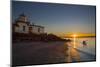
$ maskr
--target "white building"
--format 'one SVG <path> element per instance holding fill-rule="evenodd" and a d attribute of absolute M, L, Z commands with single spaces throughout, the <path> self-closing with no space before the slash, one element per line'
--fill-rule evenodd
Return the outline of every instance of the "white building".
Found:
<path fill-rule="evenodd" d="M 31 24 L 30 23 L 29 21 L 28 23 L 28 18 L 23 14 L 21 14 L 18 18 L 13 25 L 13 32 L 22 33 L 31 33 L 40 34 L 44 33 L 44 27 L 42 26 Z"/>
<path fill-rule="evenodd" d="M 44 33 L 44 27 L 36 25 L 30 25 L 29 29 L 31 33 L 36 33 L 36 34 L 40 33 Z"/>

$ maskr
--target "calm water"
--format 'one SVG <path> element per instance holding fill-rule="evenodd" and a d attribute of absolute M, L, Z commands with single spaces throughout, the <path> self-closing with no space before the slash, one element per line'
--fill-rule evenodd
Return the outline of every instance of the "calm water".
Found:
<path fill-rule="evenodd" d="M 96 43 L 95 38 L 96 37 L 92 37 L 90 38 L 75 38 L 75 47 L 80 50 L 91 54 L 95 55 L 96 45 L 95 41 Z M 83 46 L 82 42 L 85 41 L 86 41 L 87 45 L 88 46 L 83 47 Z M 73 39 L 72 37 L 71 39 Z"/>
<path fill-rule="evenodd" d="M 69 59 L 73 62 L 82 61 L 82 62 L 85 61 L 85 62 L 88 61 L 95 61 L 96 60 L 96 56 L 95 52 L 96 48 L 95 39 L 94 37 L 90 38 L 69 38 L 74 41 L 70 43 L 72 43 L 71 46 L 72 47 L 76 48 L 78 50 L 76 50 L 72 48 L 72 50 L 70 47 L 71 55 L 72 58 Z M 87 45 L 88 46 L 83 46 L 83 41 L 85 41 Z"/>

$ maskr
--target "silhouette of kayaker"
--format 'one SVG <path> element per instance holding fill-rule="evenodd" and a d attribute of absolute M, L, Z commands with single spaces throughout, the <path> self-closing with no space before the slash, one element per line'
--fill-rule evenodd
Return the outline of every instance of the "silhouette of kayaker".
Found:
<path fill-rule="evenodd" d="M 83 47 L 87 46 L 87 42 L 85 41 L 82 42 L 83 46 Z"/>

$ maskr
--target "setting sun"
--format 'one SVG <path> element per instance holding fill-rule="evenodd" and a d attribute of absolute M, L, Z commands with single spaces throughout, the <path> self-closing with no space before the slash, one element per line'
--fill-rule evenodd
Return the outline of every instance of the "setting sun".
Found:
<path fill-rule="evenodd" d="M 74 34 L 73 33 L 73 37 L 76 37 L 78 35 Z"/>
<path fill-rule="evenodd" d="M 63 38 L 71 38 L 76 37 L 76 38 L 89 37 L 95 37 L 95 34 L 93 33 L 94 34 L 90 33 L 79 33 L 75 34 L 73 33 L 69 33 L 71 34 L 67 34 L 59 35 Z"/>

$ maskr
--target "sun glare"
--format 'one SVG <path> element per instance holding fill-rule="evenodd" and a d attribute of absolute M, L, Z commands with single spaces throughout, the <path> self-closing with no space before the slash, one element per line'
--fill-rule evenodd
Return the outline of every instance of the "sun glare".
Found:
<path fill-rule="evenodd" d="M 78 35 L 74 34 L 73 33 L 73 37 L 76 37 Z"/>
<path fill-rule="evenodd" d="M 74 34 L 73 35 L 74 43 L 73 47 L 76 48 L 76 36 L 78 35 Z"/>

